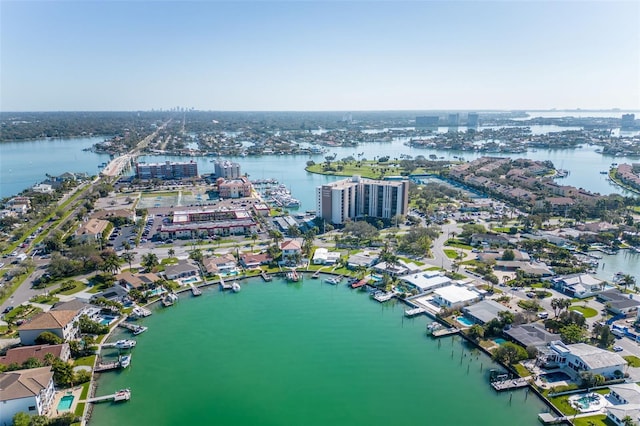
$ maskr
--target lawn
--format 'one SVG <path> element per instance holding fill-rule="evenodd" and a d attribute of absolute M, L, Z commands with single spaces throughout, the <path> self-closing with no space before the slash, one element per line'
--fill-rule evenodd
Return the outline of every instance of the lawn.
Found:
<path fill-rule="evenodd" d="M 602 414 L 598 415 L 584 417 L 579 417 L 572 420 L 574 426 L 614 426 L 614 423 L 608 420 L 606 415 Z"/>
<path fill-rule="evenodd" d="M 30 302 L 42 304 L 47 304 L 52 305 L 58 302 L 59 302 L 59 298 L 51 295 L 38 295 L 31 298 Z"/>
<path fill-rule="evenodd" d="M 630 356 L 623 356 L 623 358 L 627 361 L 629 366 L 632 367 L 640 367 L 640 358 L 637 357 L 633 355 L 628 355 Z"/>
<path fill-rule="evenodd" d="M 93 367 L 95 361 L 96 355 L 92 355 L 90 356 L 83 357 L 77 358 L 74 362 L 74 366 L 86 366 Z"/>
<path fill-rule="evenodd" d="M 578 410 L 572 407 L 568 400 L 571 395 L 563 395 L 561 396 L 553 397 L 549 397 L 550 402 L 564 414 L 570 416 L 578 413 Z"/>
<path fill-rule="evenodd" d="M 456 259 L 458 256 L 458 252 L 455 250 L 449 249 L 445 249 L 443 250 L 446 256 L 450 259 Z"/>
<path fill-rule="evenodd" d="M 531 375 L 532 373 L 525 367 L 522 364 L 518 363 L 519 364 L 512 365 L 516 370 L 519 376 L 522 377 L 526 377 Z"/>
<path fill-rule="evenodd" d="M 598 311 L 594 309 L 589 307 L 579 306 L 571 306 L 568 310 L 580 312 L 585 318 L 590 318 L 595 316 L 598 315 Z"/>
<path fill-rule="evenodd" d="M 74 294 L 83 290 L 88 286 L 84 283 L 79 281 L 73 281 L 74 286 L 73 287 L 63 291 L 57 292 L 56 293 L 56 294 L 69 295 Z"/>
<path fill-rule="evenodd" d="M 450 239 L 445 242 L 445 246 L 449 246 L 468 250 L 472 250 L 474 248 L 473 247 L 467 244 L 457 241 L 459 240 Z"/>

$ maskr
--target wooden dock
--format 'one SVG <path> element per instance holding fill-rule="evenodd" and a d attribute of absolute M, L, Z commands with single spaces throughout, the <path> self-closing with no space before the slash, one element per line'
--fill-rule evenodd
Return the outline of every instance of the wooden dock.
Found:
<path fill-rule="evenodd" d="M 125 322 L 121 322 L 117 324 L 119 325 L 118 326 L 126 329 L 130 331 L 135 335 L 139 334 L 147 330 L 147 327 L 138 325 L 136 324 L 132 324 Z"/>
<path fill-rule="evenodd" d="M 496 391 L 501 391 L 521 388 L 529 386 L 529 381 L 525 378 L 515 378 L 517 379 L 512 379 L 492 382 L 491 385 Z"/>
<path fill-rule="evenodd" d="M 318 279 L 320 275 L 320 270 L 318 270 L 312 275 L 312 279 Z"/>
<path fill-rule="evenodd" d="M 232 289 L 232 285 L 230 284 L 225 283 L 225 282 L 221 275 L 220 278 L 220 282 L 219 280 L 220 288 L 223 290 L 230 290 Z"/>
<path fill-rule="evenodd" d="M 118 369 L 120 368 L 120 364 L 119 360 L 114 362 L 106 363 L 102 364 L 102 363 L 96 365 L 96 366 L 93 371 L 96 372 L 101 372 L 113 370 Z"/>
<path fill-rule="evenodd" d="M 190 289 L 191 287 L 192 295 L 195 296 L 200 296 L 202 293 L 202 291 L 192 283 L 189 283 Z"/>
<path fill-rule="evenodd" d="M 130 389 L 123 389 L 113 394 L 90 398 L 83 401 L 78 402 L 93 403 L 111 401 L 115 402 L 120 401 L 126 401 L 130 400 L 131 394 Z"/>
<path fill-rule="evenodd" d="M 406 317 L 411 317 L 416 316 L 422 314 L 426 312 L 426 309 L 419 307 L 417 307 L 412 309 L 407 310 L 406 309 L 404 313 Z"/>
<path fill-rule="evenodd" d="M 262 278 L 264 282 L 271 282 L 272 280 L 272 276 L 266 272 L 265 271 L 261 271 L 260 275 Z"/>
<path fill-rule="evenodd" d="M 365 279 L 363 279 L 359 281 L 350 285 L 350 287 L 354 289 L 362 287 L 367 284 L 368 281 Z"/>
<path fill-rule="evenodd" d="M 377 301 L 381 303 L 391 300 L 395 295 L 393 292 L 386 293 L 384 292 L 380 292 L 373 295 L 373 298 Z"/>
<path fill-rule="evenodd" d="M 436 338 L 448 336 L 452 335 L 457 334 L 461 331 L 460 330 L 456 328 L 441 328 L 432 332 L 431 335 Z"/>

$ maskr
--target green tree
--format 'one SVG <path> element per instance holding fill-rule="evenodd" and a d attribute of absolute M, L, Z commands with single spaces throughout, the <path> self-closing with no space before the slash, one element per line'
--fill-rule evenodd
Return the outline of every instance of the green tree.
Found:
<path fill-rule="evenodd" d="M 12 421 L 13 426 L 30 426 L 31 422 L 31 416 L 25 412 L 18 412 L 13 416 Z"/>
<path fill-rule="evenodd" d="M 583 328 L 575 324 L 569 324 L 564 326 L 559 329 L 562 341 L 567 344 L 571 344 L 583 342 L 585 337 L 584 335 L 585 333 Z"/>
<path fill-rule="evenodd" d="M 33 357 L 29 357 L 25 362 L 23 362 L 22 366 L 24 369 L 28 369 L 42 367 L 43 365 L 42 361 L 41 361 L 37 358 Z"/>
<path fill-rule="evenodd" d="M 513 250 L 511 249 L 505 249 L 502 256 L 502 260 L 507 261 L 513 261 L 515 258 L 515 254 Z"/>
<path fill-rule="evenodd" d="M 506 342 L 498 347 L 493 354 L 493 357 L 496 361 L 501 362 L 507 365 L 511 365 L 525 359 L 527 359 L 528 355 L 526 350 L 522 347 L 514 343 L 510 342 Z"/>
<path fill-rule="evenodd" d="M 172 248 L 170 248 L 167 253 L 169 258 L 171 258 L 175 257 L 175 250 Z"/>
<path fill-rule="evenodd" d="M 38 344 L 49 344 L 53 345 L 60 344 L 64 342 L 64 340 L 58 336 L 50 332 L 46 331 L 41 333 L 37 338 L 36 336 L 35 343 Z"/>
<path fill-rule="evenodd" d="M 142 266 L 147 267 L 145 268 L 151 269 L 160 264 L 157 256 L 154 252 L 150 252 L 142 256 L 142 263 L 141 261 Z"/>
<path fill-rule="evenodd" d="M 476 340 L 483 337 L 484 335 L 484 329 L 481 325 L 477 324 L 473 324 L 468 330 L 468 334 L 470 338 Z"/>
<path fill-rule="evenodd" d="M 196 248 L 189 253 L 189 258 L 193 260 L 199 264 L 202 264 L 204 256 L 203 255 L 201 250 L 197 248 Z"/>
<path fill-rule="evenodd" d="M 121 255 L 121 259 L 126 262 L 129 266 L 129 269 L 133 268 L 132 267 L 132 263 L 135 258 L 135 256 L 133 253 L 126 251 Z"/>
<path fill-rule="evenodd" d="M 59 359 L 58 359 L 52 364 L 52 369 L 54 374 L 53 379 L 57 386 L 65 387 L 72 386 L 74 378 L 73 366 L 70 364 Z"/>

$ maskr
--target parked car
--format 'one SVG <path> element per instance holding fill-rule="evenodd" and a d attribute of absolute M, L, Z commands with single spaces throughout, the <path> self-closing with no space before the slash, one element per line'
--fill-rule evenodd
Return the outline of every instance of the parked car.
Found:
<path fill-rule="evenodd" d="M 619 352 L 624 350 L 621 346 L 617 346 L 617 345 L 613 347 L 613 349 L 615 352 Z"/>

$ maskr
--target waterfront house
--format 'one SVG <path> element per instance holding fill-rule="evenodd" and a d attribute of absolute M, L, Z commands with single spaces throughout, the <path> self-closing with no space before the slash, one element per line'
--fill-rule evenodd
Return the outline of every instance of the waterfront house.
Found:
<path fill-rule="evenodd" d="M 634 424 L 640 423 L 640 387 L 635 383 L 623 383 L 609 386 L 609 394 L 607 399 L 611 404 L 605 407 L 607 418 L 615 424 L 621 426 L 625 424 L 624 420 L 627 416 L 634 420 Z"/>
<path fill-rule="evenodd" d="M 6 372 L 0 374 L 0 405 L 0 424 L 5 425 L 9 425 L 13 424 L 13 416 L 19 412 L 24 412 L 30 415 L 45 415 L 49 414 L 54 398 L 55 392 L 53 378 L 53 372 L 50 366 L 38 368 Z"/>
<path fill-rule="evenodd" d="M 415 289 L 420 293 L 429 293 L 436 289 L 450 285 L 452 280 L 439 271 L 425 271 L 423 272 L 406 275 L 401 278 L 406 284 Z"/>
<path fill-rule="evenodd" d="M 35 358 L 43 362 L 47 353 L 66 362 L 70 357 L 70 349 L 69 344 L 65 342 L 66 343 L 55 345 L 42 345 L 26 346 L 9 349 L 4 356 L 0 356 L 0 364 L 7 366 L 11 364 L 16 364 L 21 365 L 30 358 Z"/>
<path fill-rule="evenodd" d="M 542 352 L 542 360 L 546 366 L 554 367 L 559 367 L 573 372 L 574 376 L 583 371 L 601 375 L 607 378 L 611 378 L 623 375 L 628 363 L 618 354 L 583 343 L 571 344 L 565 344 L 560 341 L 552 341 L 546 350 Z"/>
<path fill-rule="evenodd" d="M 292 240 L 287 240 L 281 243 L 280 248 L 282 251 L 282 262 L 287 263 L 296 264 L 302 255 L 301 246 L 300 242 L 294 239 L 290 239 Z"/>
<path fill-rule="evenodd" d="M 32 187 L 32 191 L 45 194 L 50 194 L 54 192 L 52 185 L 48 184 L 44 184 L 40 183 L 42 184 L 37 184 Z"/>
<path fill-rule="evenodd" d="M 315 250 L 313 258 L 313 264 L 320 265 L 332 265 L 336 263 L 340 258 L 341 254 L 338 252 L 331 252 L 326 248 L 320 247 Z"/>
<path fill-rule="evenodd" d="M 515 342 L 525 347 L 529 347 L 530 346 L 538 348 L 543 348 L 553 341 L 556 341 L 560 339 L 560 335 L 558 334 L 548 332 L 542 324 L 536 323 L 530 323 L 532 324 L 513 325 L 509 329 L 504 331 L 505 335 Z"/>
<path fill-rule="evenodd" d="M 350 256 L 347 261 L 347 267 L 353 270 L 360 267 L 362 268 L 366 268 L 370 267 L 374 264 L 377 259 L 377 255 L 373 256 L 367 252 L 360 252 L 362 253 L 357 253 Z"/>
<path fill-rule="evenodd" d="M 232 254 L 228 253 L 223 255 L 215 257 L 208 257 L 203 260 L 203 265 L 205 270 L 208 275 L 213 275 L 221 273 L 228 273 L 232 271 L 237 269 L 237 264 L 235 256 Z"/>
<path fill-rule="evenodd" d="M 442 308 L 453 309 L 459 308 L 477 301 L 481 299 L 480 293 L 464 286 L 450 285 L 445 287 L 439 288 L 434 290 L 434 297 L 433 301 Z"/>
<path fill-rule="evenodd" d="M 474 304 L 464 307 L 462 311 L 464 315 L 472 319 L 474 322 L 482 325 L 498 317 L 499 312 L 507 311 L 512 312 L 509 308 L 493 300 L 482 300 Z"/>
<path fill-rule="evenodd" d="M 195 265 L 188 261 L 181 260 L 176 264 L 167 266 L 164 273 L 167 279 L 171 280 L 175 280 L 179 278 L 186 278 L 199 275 L 199 269 L 197 265 Z"/>
<path fill-rule="evenodd" d="M 568 275 L 551 279 L 552 285 L 558 290 L 572 297 L 581 298 L 589 297 L 601 292 L 605 289 L 606 282 L 597 278 L 593 275 L 582 273 Z"/>
<path fill-rule="evenodd" d="M 134 289 L 141 291 L 153 288 L 161 279 L 159 276 L 153 273 L 147 273 L 133 274 L 129 271 L 125 271 L 115 276 L 117 283 L 128 292 Z"/>
<path fill-rule="evenodd" d="M 240 256 L 240 263 L 244 268 L 248 269 L 252 268 L 256 268 L 262 265 L 268 264 L 271 260 L 271 257 L 266 253 L 245 253 Z"/>
<path fill-rule="evenodd" d="M 386 273 L 393 276 L 402 276 L 408 274 L 412 274 L 420 272 L 420 267 L 416 264 L 412 262 L 406 262 L 401 259 L 399 259 L 396 264 L 393 264 L 385 261 L 377 263 L 373 267 L 374 270 L 380 273 Z"/>
<path fill-rule="evenodd" d="M 78 321 L 81 315 L 85 314 L 94 319 L 100 309 L 96 307 L 77 301 L 72 301 L 56 305 L 49 311 L 38 314 L 18 328 L 21 344 L 26 345 L 34 345 L 37 337 L 42 333 L 46 331 L 54 334 L 66 341 L 70 341 L 79 337 L 80 333 L 78 326 Z"/>

